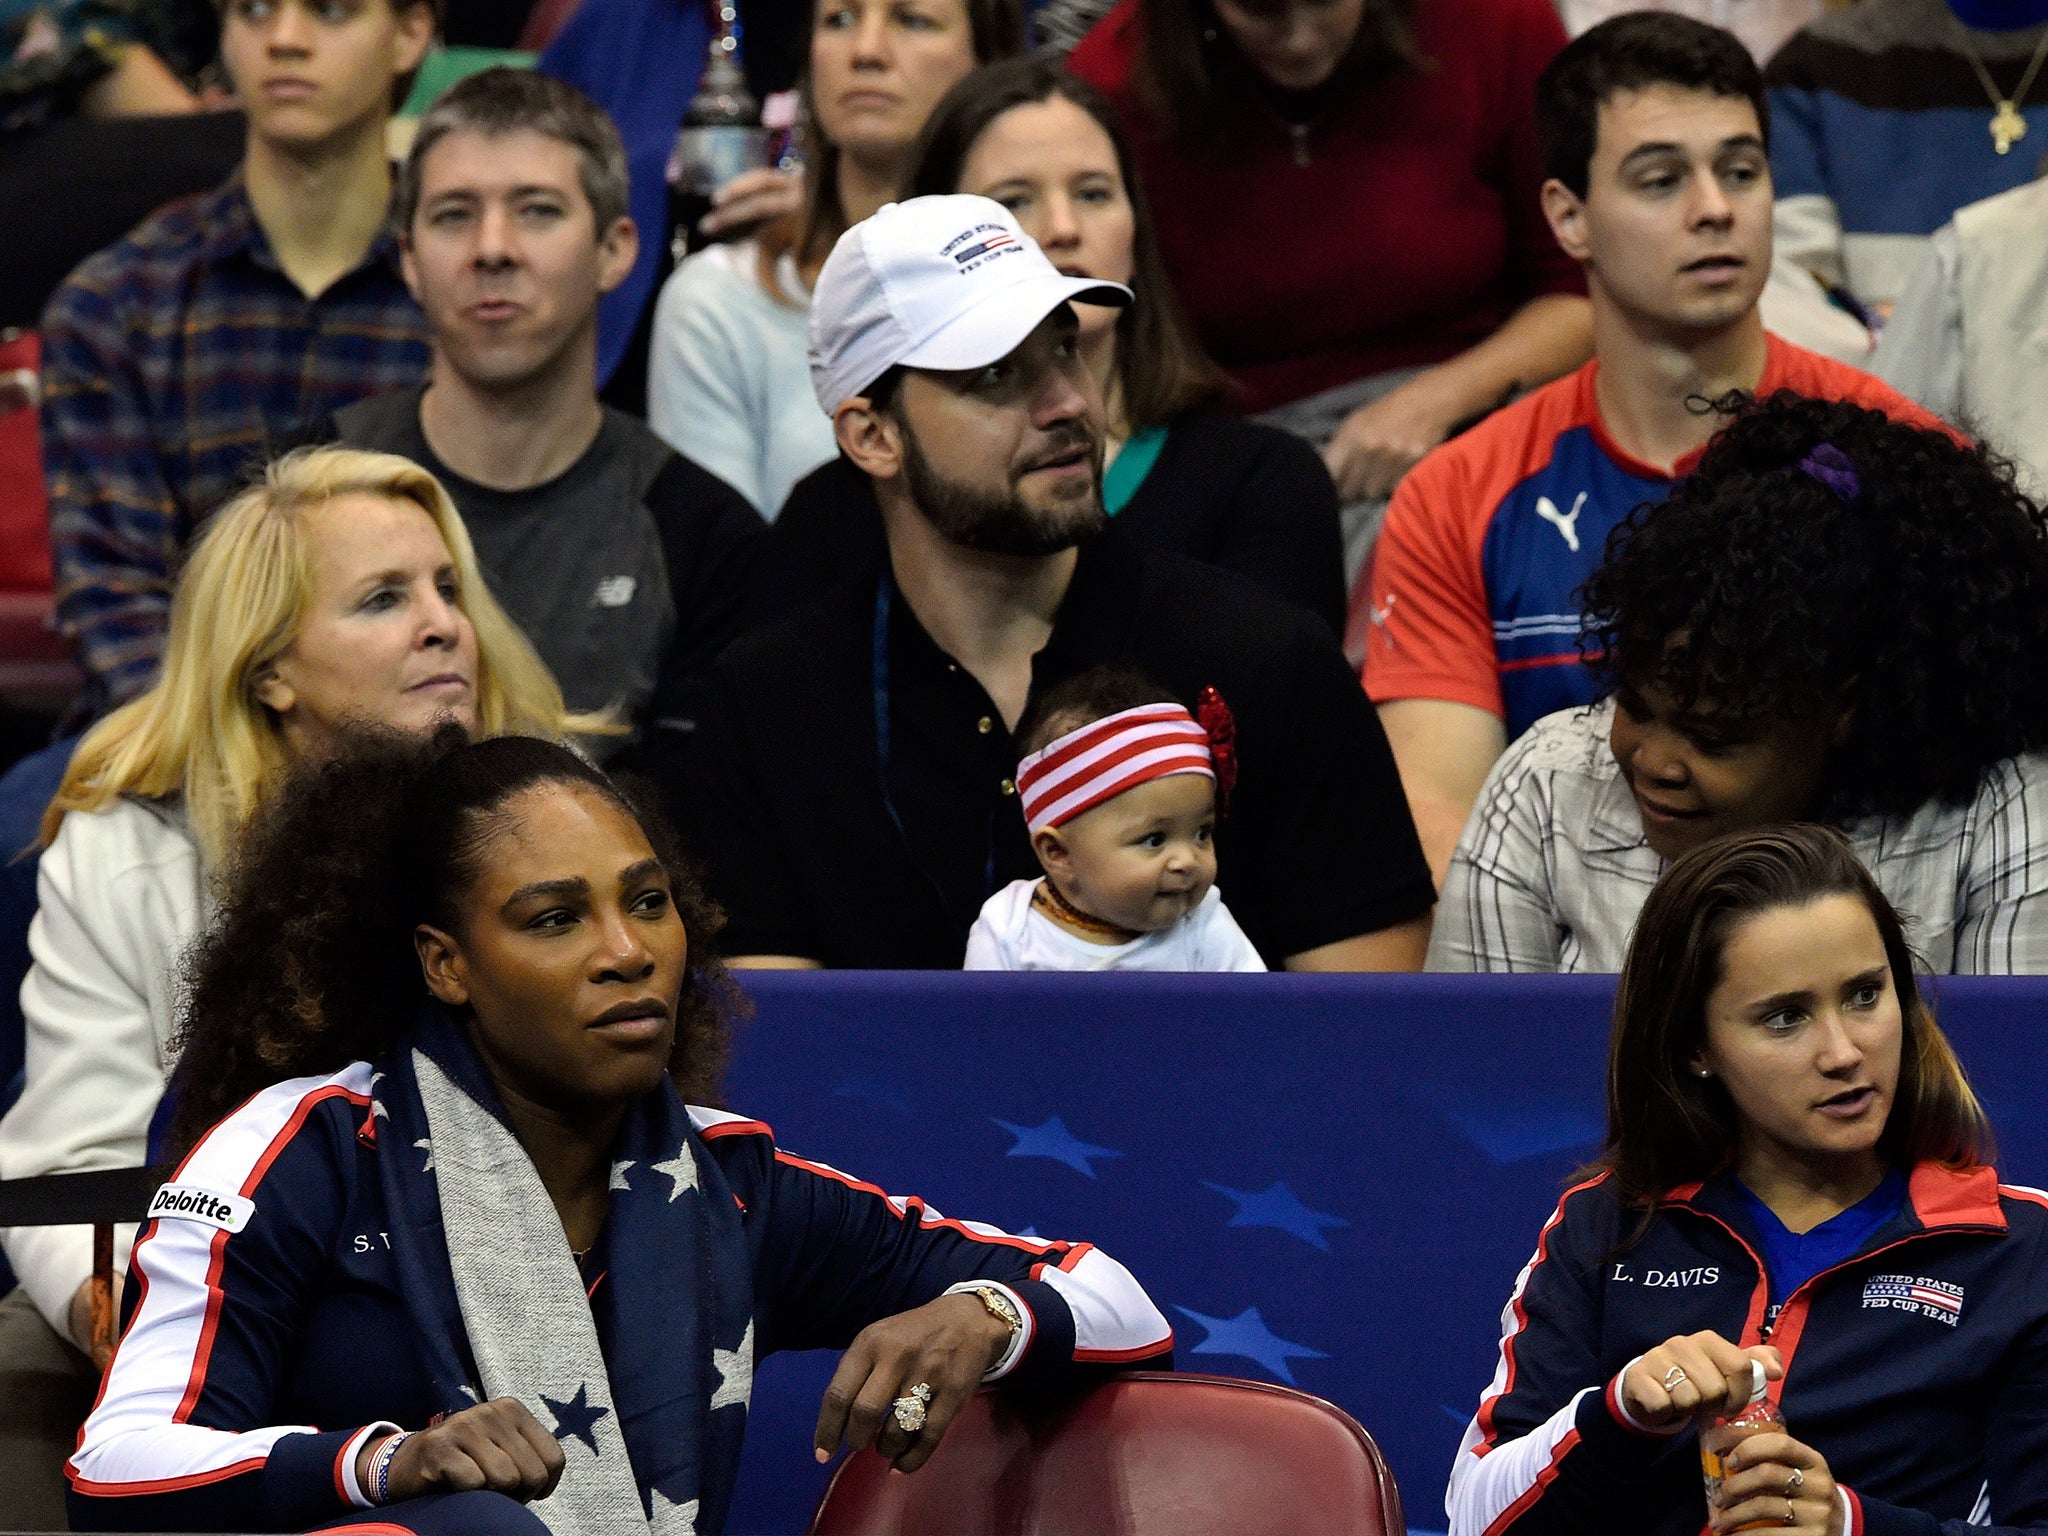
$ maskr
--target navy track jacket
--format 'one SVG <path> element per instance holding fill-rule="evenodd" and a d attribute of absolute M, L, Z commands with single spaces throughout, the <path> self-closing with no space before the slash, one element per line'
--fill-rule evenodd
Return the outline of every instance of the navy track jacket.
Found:
<path fill-rule="evenodd" d="M 1604 1175 L 1566 1192 L 1504 1309 L 1500 1362 L 1453 1467 L 1447 1503 L 1452 1536 L 1699 1535 L 1707 1519 L 1695 1433 L 1649 1434 L 1631 1427 L 1617 1402 L 1616 1379 L 1629 1362 L 1672 1337 L 1712 1330 L 1743 1347 L 1767 1342 L 1782 1351 L 1787 1373 L 1772 1389 L 1793 1437 L 1819 1452 L 1848 1496 L 1848 1536 L 1963 1536 L 1964 1531 L 2048 1532 L 2048 1194 L 1999 1184 L 1991 1168 L 1955 1171 L 1924 1163 L 1912 1172 L 1906 1205 L 1851 1258 L 1799 1286 L 1771 1317 L 1758 1241 L 1730 1175 L 1667 1194 L 1641 1240 L 1622 1249 L 1639 1222 Z"/>
<path fill-rule="evenodd" d="M 436 1408 L 392 1258 L 367 1062 L 326 1078 L 294 1080 L 261 1092 L 206 1136 L 157 1199 L 135 1246 L 127 1298 L 133 1313 L 70 1466 L 74 1530 L 302 1530 L 368 1505 L 353 1475 L 356 1452 L 377 1423 L 423 1429 Z M 1171 1365 L 1172 1331 L 1125 1268 L 1092 1246 L 1014 1237 L 979 1223 L 964 1223 L 776 1148 L 768 1126 L 729 1113 L 690 1107 L 696 1152 L 716 1164 L 741 1206 L 760 1352 L 844 1346 L 867 1324 L 932 1300 L 959 1281 L 995 1280 L 1021 1303 L 1030 1334 L 1007 1379 L 1016 1384 L 1053 1384 L 1126 1364 Z M 602 1274 L 592 1286 L 593 1308 L 608 1303 Z"/>

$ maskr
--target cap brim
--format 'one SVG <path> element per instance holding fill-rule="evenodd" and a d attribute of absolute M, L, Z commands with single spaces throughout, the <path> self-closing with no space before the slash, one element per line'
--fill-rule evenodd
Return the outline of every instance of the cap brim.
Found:
<path fill-rule="evenodd" d="M 1132 291 L 1125 285 L 1057 275 L 1034 278 L 995 290 L 920 342 L 898 360 L 902 366 L 938 370 L 974 369 L 997 361 L 1014 351 L 1047 316 L 1066 302 L 1082 302 L 1122 308 L 1134 301 Z"/>

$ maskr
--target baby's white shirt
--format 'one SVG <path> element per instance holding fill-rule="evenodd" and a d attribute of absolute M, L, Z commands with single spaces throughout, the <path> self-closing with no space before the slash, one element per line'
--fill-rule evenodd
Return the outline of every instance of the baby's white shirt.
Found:
<path fill-rule="evenodd" d="M 1224 904 L 1218 888 L 1212 886 L 1195 909 L 1165 929 L 1116 945 L 1095 944 L 1070 933 L 1034 907 L 1032 899 L 1038 880 L 1016 880 L 987 900 L 969 936 L 963 970 L 1070 971 L 1120 970 L 1166 972 L 1265 972 L 1267 967 Z"/>

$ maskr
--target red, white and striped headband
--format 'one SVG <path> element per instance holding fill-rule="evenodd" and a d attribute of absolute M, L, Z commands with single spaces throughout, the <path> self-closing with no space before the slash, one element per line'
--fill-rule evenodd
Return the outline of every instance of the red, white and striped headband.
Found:
<path fill-rule="evenodd" d="M 1027 825 L 1033 832 L 1062 825 L 1116 796 L 1145 783 L 1168 776 L 1197 774 L 1216 779 L 1210 736 L 1185 707 L 1175 703 L 1155 703 L 1115 713 L 1062 736 L 1022 760 L 1015 777 Z"/>

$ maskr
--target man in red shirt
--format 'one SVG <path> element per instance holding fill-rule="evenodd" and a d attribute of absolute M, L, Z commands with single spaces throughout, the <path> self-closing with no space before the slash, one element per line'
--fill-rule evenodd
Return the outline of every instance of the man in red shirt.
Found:
<path fill-rule="evenodd" d="M 1609 532 L 1640 504 L 1662 498 L 1726 418 L 1727 396 L 1791 392 L 1854 401 L 1922 425 L 1935 419 L 1874 377 L 1767 335 L 1756 307 L 1771 265 L 1772 205 L 1764 82 L 1749 54 L 1731 34 L 1670 13 L 1635 13 L 1603 23 L 1566 47 L 1538 82 L 1538 115 L 1548 164 L 1543 208 L 1560 246 L 1585 268 L 1595 316 L 1595 358 L 1582 369 L 1531 394 L 1425 457 L 1396 491 L 1366 587 L 1364 687 L 1379 709 L 1432 870 L 1440 880 L 1488 771 L 1508 743 L 1543 714 L 1596 699 L 1599 683 L 1580 658 L 1578 589 L 1602 558 Z"/>

